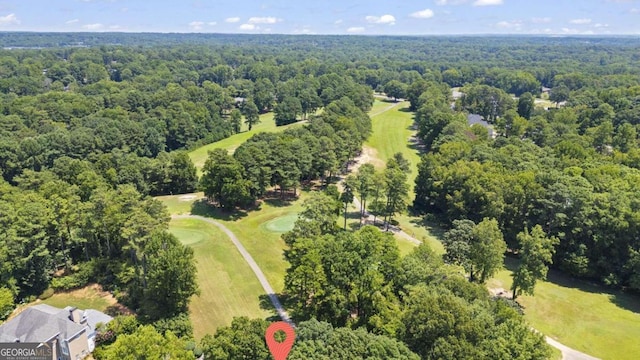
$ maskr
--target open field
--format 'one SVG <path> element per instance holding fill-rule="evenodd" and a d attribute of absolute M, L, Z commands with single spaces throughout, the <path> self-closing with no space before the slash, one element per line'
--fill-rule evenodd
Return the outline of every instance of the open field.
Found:
<path fill-rule="evenodd" d="M 196 219 L 175 219 L 171 221 L 170 232 L 177 236 L 183 243 L 193 248 L 197 262 L 198 278 L 201 294 L 192 298 L 189 311 L 194 328 L 194 335 L 198 339 L 208 333 L 213 335 L 218 327 L 230 325 L 234 316 L 248 316 L 252 318 L 265 318 L 274 314 L 260 308 L 260 302 L 259 297 L 265 293 L 251 269 L 226 235 L 214 226 Z"/>
<path fill-rule="evenodd" d="M 572 348 L 603 359 L 637 359 L 640 352 L 640 304 L 637 297 L 571 278 L 556 271 L 550 271 L 549 279 L 538 283 L 535 290 L 535 296 L 521 296 L 517 299 L 525 308 L 525 317 L 532 326 L 549 336 Z M 507 267 L 488 283 L 488 287 L 509 289 L 512 283 L 511 272 L 517 265 L 516 260 L 508 258 L 506 262 Z"/>

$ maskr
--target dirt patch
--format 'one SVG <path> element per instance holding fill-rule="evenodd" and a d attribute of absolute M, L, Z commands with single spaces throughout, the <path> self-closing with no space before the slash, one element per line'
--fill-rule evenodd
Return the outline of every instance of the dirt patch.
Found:
<path fill-rule="evenodd" d="M 499 287 L 494 287 L 496 288 L 488 288 L 488 290 L 491 296 L 503 297 L 504 298 L 512 299 L 513 297 L 512 291 Z"/>
<path fill-rule="evenodd" d="M 384 161 L 380 160 L 377 154 L 377 149 L 364 145 L 361 154 L 356 158 L 354 159 L 354 163 L 351 170 L 354 174 L 358 169 L 362 164 L 368 163 L 372 163 L 376 167 L 384 167 Z"/>

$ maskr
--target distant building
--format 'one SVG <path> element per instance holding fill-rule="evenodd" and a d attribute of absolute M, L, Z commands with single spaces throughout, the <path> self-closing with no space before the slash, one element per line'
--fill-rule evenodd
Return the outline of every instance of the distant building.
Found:
<path fill-rule="evenodd" d="M 0 326 L 0 342 L 5 343 L 15 342 L 42 343 L 47 343 L 52 346 L 53 356 L 52 360 L 60 359 L 67 360 L 73 360 L 84 359 L 94 350 L 97 325 L 101 323 L 105 324 L 111 321 L 112 317 L 96 310 L 90 309 L 82 311 L 74 307 L 57 308 L 44 304 L 39 304 L 26 309 L 14 318 Z"/>
<path fill-rule="evenodd" d="M 491 139 L 495 139 L 497 135 L 497 134 L 494 130 L 493 126 L 483 119 L 481 115 L 475 114 L 468 114 L 467 117 L 468 124 L 470 127 L 477 124 L 478 125 L 485 127 L 488 131 L 489 136 Z"/>

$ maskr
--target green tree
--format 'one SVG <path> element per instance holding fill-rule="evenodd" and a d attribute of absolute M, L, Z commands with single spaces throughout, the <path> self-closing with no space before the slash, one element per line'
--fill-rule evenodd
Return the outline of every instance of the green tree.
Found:
<path fill-rule="evenodd" d="M 302 114 L 303 109 L 301 103 L 299 99 L 294 97 L 286 97 L 282 102 L 278 103 L 274 110 L 274 118 L 277 126 L 286 125 L 297 121 L 298 115 Z"/>
<path fill-rule="evenodd" d="M 535 99 L 531 93 L 525 92 L 519 97 L 517 107 L 517 111 L 520 116 L 528 120 L 529 120 L 533 111 Z"/>
<path fill-rule="evenodd" d="M 251 131 L 252 127 L 260 122 L 259 111 L 256 105 L 252 99 L 245 99 L 245 100 L 240 109 L 241 113 L 245 118 L 245 122 L 248 126 L 248 130 Z"/>
<path fill-rule="evenodd" d="M 473 228 L 473 241 L 471 245 L 470 256 L 470 261 L 472 265 L 470 272 L 470 281 L 477 280 L 482 283 L 495 274 L 498 270 L 502 268 L 504 263 L 504 255 L 506 251 L 506 244 L 496 219 L 491 219 L 485 218 Z"/>
<path fill-rule="evenodd" d="M 354 196 L 353 191 L 351 185 L 350 185 L 345 181 L 344 185 L 344 189 L 340 196 L 340 200 L 344 205 L 344 230 L 346 230 L 347 222 L 347 217 L 348 207 L 352 202 L 353 204 Z"/>
<path fill-rule="evenodd" d="M 203 168 L 203 174 L 200 180 L 200 187 L 211 201 L 216 201 L 220 207 L 227 208 L 232 208 L 236 206 L 244 206 L 248 204 L 253 200 L 251 192 L 252 187 L 250 182 L 244 178 L 242 165 L 233 157 L 229 155 L 225 149 L 215 149 L 210 152 Z"/>
<path fill-rule="evenodd" d="M 265 320 L 259 319 L 249 319 L 245 317 L 237 317 L 232 320 L 231 326 L 221 327 L 217 329 L 215 335 L 208 334 L 203 337 L 200 343 L 205 359 L 214 359 L 218 360 L 229 359 L 246 359 L 267 360 L 272 358 L 265 342 L 265 332 L 269 324 Z"/>
<path fill-rule="evenodd" d="M 0 287 L 0 321 L 5 320 L 11 313 L 13 311 L 15 306 L 14 301 L 14 296 L 11 290 L 4 287 Z"/>
<path fill-rule="evenodd" d="M 191 296 L 199 293 L 196 275 L 196 269 L 193 249 L 181 244 L 174 235 L 166 232 L 155 234 L 147 246 L 148 259 L 147 286 L 144 292 L 144 313 L 154 319 L 174 316 L 186 311 Z"/>
<path fill-rule="evenodd" d="M 409 187 L 407 181 L 407 174 L 406 170 L 408 162 L 403 157 L 401 153 L 397 153 L 388 161 L 384 172 L 385 180 L 386 204 L 385 214 L 386 230 L 389 230 L 389 224 L 396 213 L 406 210 Z"/>
<path fill-rule="evenodd" d="M 114 343 L 110 345 L 103 351 L 99 350 L 94 354 L 97 359 L 112 360 L 120 359 L 127 360 L 152 359 L 177 359 L 192 360 L 194 356 L 193 352 L 186 350 L 186 342 L 176 337 L 172 332 L 168 331 L 163 335 L 158 333 L 153 326 L 148 325 L 137 328 L 133 333 L 119 335 Z"/>
<path fill-rule="evenodd" d="M 384 91 L 387 96 L 393 98 L 396 102 L 399 98 L 403 98 L 406 94 L 407 86 L 401 82 L 397 80 L 391 80 L 384 85 Z"/>
<path fill-rule="evenodd" d="M 469 275 L 470 281 L 478 281 L 482 283 L 503 266 L 504 254 L 506 251 L 506 243 L 495 219 L 491 219 L 485 218 L 482 222 L 475 224 L 469 220 L 455 220 L 453 223 L 453 229 L 449 230 L 444 236 L 443 242 L 446 251 L 442 258 L 448 263 L 462 266 Z"/>
<path fill-rule="evenodd" d="M 189 193 L 195 191 L 198 183 L 197 170 L 193 163 L 186 152 L 175 152 L 171 154 L 171 162 L 168 171 L 168 177 L 171 182 L 171 187 L 170 194 L 180 194 Z"/>
<path fill-rule="evenodd" d="M 242 119 L 242 115 L 241 111 L 237 109 L 233 109 L 229 115 L 229 119 L 234 133 L 240 133 L 241 129 Z"/>
<path fill-rule="evenodd" d="M 521 264 L 513 275 L 512 291 L 514 301 L 522 292 L 533 296 L 535 285 L 537 281 L 546 279 L 548 268 L 548 264 L 552 264 L 552 259 L 555 252 L 555 247 L 560 241 L 554 237 L 547 237 L 540 225 L 536 225 L 530 231 L 526 228 L 516 236 L 520 246 L 519 252 L 521 260 Z"/>

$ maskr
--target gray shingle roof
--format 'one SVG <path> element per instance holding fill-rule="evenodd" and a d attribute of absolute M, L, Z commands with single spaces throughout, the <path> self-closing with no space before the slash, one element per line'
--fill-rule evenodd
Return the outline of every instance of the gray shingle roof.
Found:
<path fill-rule="evenodd" d="M 18 340 L 21 342 L 41 342 L 50 339 L 58 334 L 64 339 L 69 339 L 83 330 L 89 325 L 92 332 L 95 328 L 95 325 L 99 322 L 105 323 L 111 321 L 111 317 L 95 310 L 88 310 L 87 317 L 87 325 L 75 323 L 68 318 L 69 312 L 69 308 L 60 309 L 44 304 L 40 304 L 28 308 L 23 311 L 13 319 L 0 326 L 0 342 L 14 342 Z"/>

